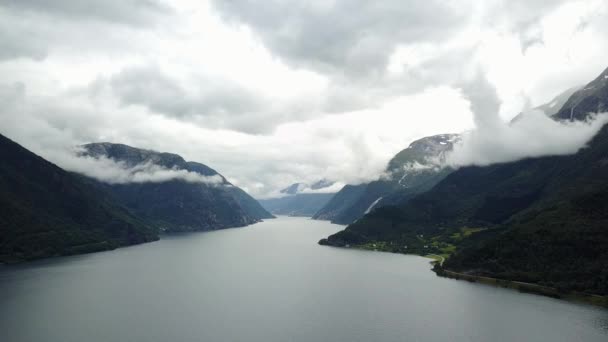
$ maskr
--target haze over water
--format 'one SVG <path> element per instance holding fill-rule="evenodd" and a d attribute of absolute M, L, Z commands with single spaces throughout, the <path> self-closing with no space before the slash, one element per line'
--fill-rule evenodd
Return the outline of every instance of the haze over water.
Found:
<path fill-rule="evenodd" d="M 429 260 L 421 257 L 317 246 L 317 241 L 344 228 L 327 222 L 296 218 L 279 218 L 248 227 L 213 232 L 166 236 L 157 242 L 108 252 L 36 262 L 21 266 L 0 268 L 0 329 L 3 341 L 17 342 L 186 341 L 537 341 L 608 341 L 608 310 L 482 285 L 436 277 L 430 270 Z"/>

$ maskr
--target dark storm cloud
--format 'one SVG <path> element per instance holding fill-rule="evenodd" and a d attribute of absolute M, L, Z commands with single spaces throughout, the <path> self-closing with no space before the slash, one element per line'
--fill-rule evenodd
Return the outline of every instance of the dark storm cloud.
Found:
<path fill-rule="evenodd" d="M 138 105 L 146 107 L 153 112 L 174 118 L 190 121 L 199 120 L 207 126 L 222 128 L 232 128 L 254 133 L 266 130 L 268 126 L 262 118 L 263 114 L 259 113 L 263 108 L 259 95 L 241 87 L 235 83 L 202 75 L 191 75 L 187 86 L 181 84 L 181 82 L 165 73 L 158 66 L 146 66 L 126 69 L 111 77 L 108 82 L 102 81 L 93 84 L 92 91 L 107 83 L 123 105 Z"/>
<path fill-rule="evenodd" d="M 497 26 L 505 30 L 513 32 L 520 40 L 521 47 L 524 52 L 530 47 L 536 44 L 543 44 L 542 29 L 540 26 L 540 22 L 543 16 L 564 4 L 568 0 L 513 0 L 507 1 L 499 2 L 497 6 L 492 7 L 484 17 L 483 24 L 488 27 Z"/>
<path fill-rule="evenodd" d="M 153 24 L 154 20 L 160 15 L 171 13 L 171 8 L 155 0 L 113 0 L 93 1 L 71 0 L 1 0 L 0 6 L 13 11 L 25 13 L 41 13 L 69 20 L 98 20 L 119 23 L 128 25 L 143 26 Z"/>
<path fill-rule="evenodd" d="M 269 48 L 291 63 L 320 70 L 356 76 L 383 73 L 389 56 L 396 45 L 401 42 L 437 42 L 445 40 L 466 22 L 468 14 L 465 5 L 460 8 L 449 6 L 450 2 L 435 0 L 405 4 L 402 0 L 382 1 L 316 1 L 295 3 L 284 1 L 218 1 L 213 2 L 226 19 L 245 23 L 258 33 Z"/>
<path fill-rule="evenodd" d="M 268 195 L 295 181 L 313 182 L 321 176 L 344 182 L 362 182 L 377 178 L 389 158 L 416 137 L 473 128 L 466 99 L 471 102 L 477 125 L 485 127 L 472 133 L 453 162 L 458 165 L 470 163 L 487 164 L 532 155 L 563 152 L 562 136 L 579 137 L 568 144 L 570 152 L 589 135 L 577 135 L 538 116 L 516 130 L 497 123 L 500 100 L 509 111 L 520 89 L 537 105 L 558 92 L 595 76 L 594 68 L 605 67 L 606 36 L 605 3 L 601 0 L 568 1 L 554 0 L 392 0 L 380 1 L 312 0 L 308 1 L 270 0 L 209 0 L 215 5 L 209 7 L 206 1 L 134 0 L 83 1 L 77 0 L 0 0 L 0 131 L 42 155 L 62 164 L 60 150 L 90 141 L 111 141 L 188 155 L 194 160 L 207 161 L 258 194 Z M 484 78 L 471 77 L 478 68 L 498 88 L 499 99 Z M 573 24 L 586 35 L 573 35 Z M 587 13 L 596 11 L 598 19 Z M 529 72 L 530 78 L 517 76 Z"/>
<path fill-rule="evenodd" d="M 2 20 L 0 15 L 0 61 L 14 59 L 22 57 L 26 57 L 36 60 L 41 60 L 45 58 L 47 54 L 46 44 L 38 39 L 34 33 L 27 30 L 21 31 L 13 25 L 10 25 L 8 21 Z M 30 39 L 25 39 L 26 35 Z"/>
<path fill-rule="evenodd" d="M 47 42 L 41 39 L 38 33 L 38 27 L 31 25 L 31 21 L 26 18 L 18 16 L 2 7 L 2 3 L 0 3 L 0 61 L 14 59 L 22 57 L 31 58 L 35 60 L 40 60 L 45 58 L 47 54 Z"/>
<path fill-rule="evenodd" d="M 185 91 L 173 80 L 158 69 L 154 67 L 140 67 L 124 70 L 111 78 L 109 84 L 122 103 L 126 105 L 143 105 L 154 111 L 165 113 L 170 113 L 177 116 L 183 116 L 193 111 L 192 104 L 187 102 Z"/>
<path fill-rule="evenodd" d="M 322 110 L 329 113 L 356 110 L 376 105 L 394 96 L 416 93 L 425 88 L 444 85 L 457 86 L 468 78 L 472 70 L 478 67 L 476 57 L 481 37 L 476 35 L 477 30 L 489 28 L 518 36 L 523 51 L 536 44 L 543 44 L 542 30 L 539 25 L 540 17 L 564 4 L 565 0 L 460 1 L 444 1 L 440 0 L 418 1 L 391 0 L 378 2 L 361 0 L 309 1 L 305 3 L 281 0 L 255 1 L 212 0 L 214 7 L 226 21 L 248 26 L 273 53 L 292 66 L 312 69 L 327 76 L 331 85 L 326 93 Z M 391 74 L 387 70 L 396 51 L 402 47 L 410 47 L 414 50 L 427 48 L 431 50 L 422 61 L 411 63 L 406 56 L 402 72 Z"/>
<path fill-rule="evenodd" d="M 279 0 L 258 1 L 212 0 L 215 7 L 229 21 L 244 23 L 257 33 L 271 50 L 293 65 L 311 68 L 347 79 L 365 77 L 382 77 L 389 57 L 400 44 L 441 44 L 448 41 L 472 23 L 476 28 L 493 27 L 515 33 L 521 37 L 522 49 L 543 41 L 536 25 L 542 16 L 563 4 L 566 0 L 467 1 L 443 1 L 439 0 L 417 1 L 392 0 L 386 1 L 346 0 L 295 2 Z M 443 55 L 440 61 L 443 65 L 444 59 Z"/>
<path fill-rule="evenodd" d="M 83 52 L 91 50 L 103 50 L 108 46 L 123 46 L 118 41 L 124 39 L 126 29 L 143 29 L 157 25 L 164 18 L 170 17 L 173 12 L 171 8 L 158 2 L 150 0 L 115 0 L 93 1 L 67 0 L 0 0 L 0 61 L 22 58 L 27 58 L 35 60 L 43 60 L 53 51 L 65 47 L 75 47 Z M 116 32 L 122 29 L 121 33 Z"/>

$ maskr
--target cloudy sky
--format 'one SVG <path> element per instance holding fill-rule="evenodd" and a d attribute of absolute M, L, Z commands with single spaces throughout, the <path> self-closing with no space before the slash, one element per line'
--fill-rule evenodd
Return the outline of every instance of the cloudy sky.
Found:
<path fill-rule="evenodd" d="M 417 138 L 433 134 L 462 132 L 481 125 L 470 109 L 493 110 L 505 121 L 522 111 L 544 103 L 565 89 L 586 83 L 608 67 L 608 4 L 605 0 L 562 1 L 554 0 L 433 0 L 419 1 L 307 0 L 239 0 L 116 0 L 94 1 L 68 0 L 0 0 L 0 132 L 62 166 L 60 153 L 76 145 L 98 141 L 126 143 L 133 146 L 177 153 L 215 168 L 233 182 L 258 197 L 265 197 L 296 181 L 311 182 L 324 178 L 345 183 L 357 183 L 379 177 L 389 158 Z M 481 86 L 493 89 L 490 97 L 470 95 Z"/>

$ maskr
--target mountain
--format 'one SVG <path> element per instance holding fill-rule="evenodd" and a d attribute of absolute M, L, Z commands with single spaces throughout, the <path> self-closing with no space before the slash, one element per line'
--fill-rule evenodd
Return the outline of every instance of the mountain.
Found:
<path fill-rule="evenodd" d="M 590 113 L 595 113 L 608 111 L 608 69 L 606 69 L 594 80 L 573 94 L 554 117 L 563 120 L 585 120 Z"/>
<path fill-rule="evenodd" d="M 448 258 L 442 266 L 448 270 L 475 275 L 540 284 L 563 290 L 608 295 L 608 226 L 608 126 L 604 126 L 587 146 L 574 155 L 534 158 L 483 167 L 465 167 L 453 172 L 431 189 L 408 200 L 374 210 L 360 220 L 319 243 L 337 246 L 355 246 L 403 253 L 438 254 Z M 563 105 L 567 109 L 574 103 L 592 103 L 600 98 L 597 92 L 587 93 L 590 99 L 580 97 L 581 93 L 577 92 Z M 573 119 L 585 119 L 581 112 L 574 111 Z M 603 81 L 599 78 L 590 84 L 598 85 Z M 562 108 L 557 114 L 568 112 Z"/>
<path fill-rule="evenodd" d="M 540 110 L 548 116 L 551 117 L 555 116 L 563 107 L 573 94 L 582 89 L 582 87 L 573 87 L 566 90 L 555 97 L 550 101 L 542 105 L 535 107 L 534 110 Z M 517 121 L 523 117 L 524 113 L 520 113 L 510 121 L 513 123 Z"/>
<path fill-rule="evenodd" d="M 83 156 L 111 159 L 128 169 L 135 169 L 153 166 L 164 170 L 188 172 L 192 176 L 202 176 L 217 180 L 217 182 L 194 182 L 181 179 L 172 179 L 161 181 L 132 182 L 123 184 L 110 184 L 99 181 L 98 186 L 111 193 L 118 201 L 136 214 L 159 226 L 165 231 L 198 231 L 245 226 L 273 216 L 269 213 L 254 199 L 241 189 L 231 184 L 217 172 L 204 164 L 186 161 L 179 155 L 135 148 L 126 145 L 107 143 L 91 143 L 83 146 Z"/>
<path fill-rule="evenodd" d="M 280 215 L 311 217 L 330 201 L 334 197 L 335 193 L 331 192 L 324 193 L 322 189 L 327 189 L 334 185 L 334 183 L 326 180 L 321 180 L 310 185 L 303 183 L 294 183 L 279 192 L 286 195 L 284 197 L 265 199 L 259 200 L 263 207 L 274 214 Z"/>
<path fill-rule="evenodd" d="M 311 190 L 316 190 L 325 189 L 330 187 L 334 185 L 335 183 L 331 181 L 325 179 L 318 181 L 309 186 Z"/>
<path fill-rule="evenodd" d="M 338 192 L 321 208 L 312 216 L 313 219 L 322 220 L 333 220 L 353 206 L 358 199 L 364 194 L 367 184 L 363 184 L 359 185 L 346 185 Z"/>
<path fill-rule="evenodd" d="M 151 241 L 158 239 L 157 231 L 111 200 L 110 196 L 76 175 L 67 172 L 29 151 L 5 137 L 0 135 L 0 211 L 0 263 L 21 261 L 47 257 L 84 253 L 104 250 Z"/>
<path fill-rule="evenodd" d="M 386 205 L 405 200 L 418 193 L 426 191 L 452 171 L 451 169 L 440 167 L 441 161 L 447 151 L 451 150 L 454 142 L 458 140 L 459 136 L 452 134 L 443 134 L 423 138 L 413 142 L 405 149 L 400 152 L 390 160 L 385 172 L 387 176 L 377 181 L 361 185 L 344 187 L 327 205 L 319 210 L 312 218 L 317 219 L 329 220 L 333 223 L 342 224 L 350 224 L 374 209 Z"/>
<path fill-rule="evenodd" d="M 566 103 L 571 97 L 575 93 L 582 89 L 579 85 L 579 87 L 573 87 L 566 90 L 558 95 L 549 102 L 539 106 L 534 109 L 543 111 L 547 116 L 552 117 L 557 114 L 560 110 Z"/>
<path fill-rule="evenodd" d="M 396 190 L 395 184 L 391 181 L 380 180 L 369 183 L 353 186 L 345 187 L 335 195 L 335 200 L 329 202 L 313 215 L 312 219 L 324 219 L 336 224 L 348 224 L 354 222 L 361 217 L 367 212 L 373 209 L 382 201 L 384 196 Z"/>
<path fill-rule="evenodd" d="M 227 186 L 226 189 L 233 197 L 237 202 L 245 213 L 259 221 L 259 220 L 276 218 L 268 211 L 256 200 L 252 197 L 246 192 L 240 188 L 232 185 L 233 186 Z"/>
<path fill-rule="evenodd" d="M 265 199 L 259 200 L 263 207 L 267 210 L 276 215 L 298 216 L 305 217 L 311 217 L 322 207 L 327 204 L 335 194 L 333 193 L 302 193 L 280 198 Z"/>
<path fill-rule="evenodd" d="M 304 187 L 305 189 L 306 185 L 302 183 L 295 183 L 283 189 L 279 192 L 283 194 L 294 195 L 300 192 Z"/>
<path fill-rule="evenodd" d="M 587 148 L 574 155 L 568 156 L 536 158 L 485 167 L 466 167 L 453 172 L 431 190 L 397 206 L 387 206 L 374 211 L 321 243 L 339 246 L 350 245 L 375 245 L 379 248 L 392 251 L 425 254 L 431 253 L 447 255 L 459 248 L 444 264 L 448 269 L 499 278 L 538 283 L 570 290 L 585 291 L 600 294 L 608 294 L 608 219 L 608 127 L 604 127 Z"/>

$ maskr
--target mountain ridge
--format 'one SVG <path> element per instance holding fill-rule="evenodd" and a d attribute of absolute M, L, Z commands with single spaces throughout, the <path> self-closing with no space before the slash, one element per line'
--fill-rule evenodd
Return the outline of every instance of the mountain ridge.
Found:
<path fill-rule="evenodd" d="M 254 199 L 241 189 L 231 184 L 218 172 L 202 163 L 188 161 L 176 154 L 136 148 L 123 144 L 101 143 L 90 143 L 82 146 L 81 156 L 96 158 L 104 157 L 131 167 L 148 163 L 172 170 L 182 170 L 208 177 L 220 177 L 220 184 L 190 183 L 175 178 L 161 182 L 150 182 L 119 184 L 113 184 L 101 181 L 96 181 L 100 187 L 113 194 L 116 199 L 135 213 L 158 224 L 166 231 L 176 231 L 211 230 L 234 227 L 240 227 L 255 223 L 261 220 L 273 217 Z"/>
<path fill-rule="evenodd" d="M 441 166 L 441 161 L 445 156 L 445 152 L 451 150 L 460 135 L 454 134 L 440 134 L 415 140 L 406 148 L 394 156 L 388 163 L 386 169 L 387 176 L 372 182 L 343 188 L 326 206 L 322 208 L 314 215 L 312 219 L 320 219 L 329 220 L 333 223 L 340 224 L 351 224 L 363 216 L 369 211 L 401 200 L 405 200 L 415 194 L 426 190 L 451 172 L 451 169 Z"/>
<path fill-rule="evenodd" d="M 575 92 L 558 112 L 553 117 L 563 120 L 575 120 L 582 121 L 587 119 L 591 113 L 595 113 L 608 111 L 608 67 L 603 72 L 592 81 L 587 84 L 581 89 Z"/>
<path fill-rule="evenodd" d="M 60 168 L 5 137 L 0 134 L 0 155 L 3 161 L 0 166 L 0 262 L 16 262 L 56 256 L 78 254 L 105 250 L 157 240 L 158 236 L 156 229 L 132 214 L 129 210 L 113 202 L 109 196 L 81 178 Z"/>
<path fill-rule="evenodd" d="M 403 253 L 440 255 L 445 261 L 442 266 L 447 270 L 472 275 L 525 282 L 556 288 L 560 291 L 608 295 L 608 225 L 608 125 L 604 125 L 585 147 L 570 155 L 538 157 L 486 166 L 467 166 L 454 171 L 429 190 L 404 201 L 374 210 L 342 231 L 321 240 L 320 245 L 347 246 Z M 572 113 L 572 103 L 608 103 L 608 93 L 597 91 L 575 92 L 558 113 Z M 592 114 L 576 111 L 574 116 L 553 116 L 558 120 L 584 120 Z M 589 84 L 606 86 L 608 76 L 605 72 Z M 579 98 L 586 93 L 589 98 Z"/>
<path fill-rule="evenodd" d="M 279 192 L 284 195 L 276 198 L 260 199 L 259 201 L 263 207 L 273 214 L 280 215 L 308 217 L 312 217 L 316 213 L 334 197 L 335 193 L 331 192 L 322 192 L 323 190 L 331 187 L 335 183 L 327 180 L 320 180 L 310 185 L 300 182 L 291 184 Z"/>

